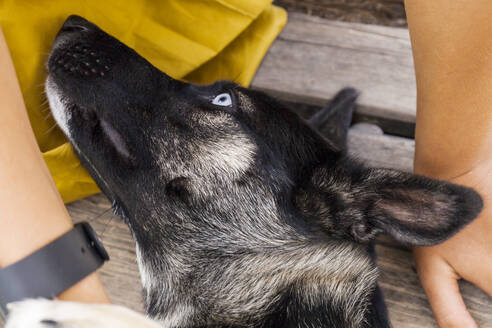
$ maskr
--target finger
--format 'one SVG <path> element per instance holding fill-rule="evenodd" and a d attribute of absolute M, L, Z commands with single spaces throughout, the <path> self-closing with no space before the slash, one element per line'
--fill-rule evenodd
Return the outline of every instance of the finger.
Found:
<path fill-rule="evenodd" d="M 451 267 L 440 258 L 432 257 L 423 259 L 420 256 L 417 266 L 418 273 L 423 286 L 428 298 L 435 318 L 440 328 L 479 328 L 468 311 L 460 293 L 457 280 L 458 278 Z"/>

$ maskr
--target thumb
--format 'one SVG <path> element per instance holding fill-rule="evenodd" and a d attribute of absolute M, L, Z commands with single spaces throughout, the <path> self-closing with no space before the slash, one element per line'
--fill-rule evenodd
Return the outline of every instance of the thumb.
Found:
<path fill-rule="evenodd" d="M 440 328 L 479 328 L 468 311 L 461 295 L 458 284 L 459 277 L 455 272 L 452 267 L 441 258 L 436 256 L 427 256 L 425 248 L 416 248 L 414 251 L 418 274 L 431 306 L 435 318 Z"/>

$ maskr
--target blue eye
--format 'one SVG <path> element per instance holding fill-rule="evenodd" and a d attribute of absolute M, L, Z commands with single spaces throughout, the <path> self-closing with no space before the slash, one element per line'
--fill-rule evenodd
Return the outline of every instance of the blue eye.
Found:
<path fill-rule="evenodd" d="M 212 104 L 219 106 L 225 106 L 223 107 L 231 106 L 232 104 L 232 99 L 230 94 L 228 93 L 223 93 L 218 95 L 212 100 Z"/>

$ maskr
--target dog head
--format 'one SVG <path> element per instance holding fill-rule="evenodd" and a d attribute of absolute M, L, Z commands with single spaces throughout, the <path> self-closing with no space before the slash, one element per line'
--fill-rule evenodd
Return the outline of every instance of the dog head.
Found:
<path fill-rule="evenodd" d="M 84 19 L 73 15 L 66 21 L 56 39 L 48 62 L 47 95 L 55 119 L 74 147 L 81 160 L 106 195 L 115 203 L 119 213 L 128 223 L 136 239 L 142 262 L 143 275 L 153 276 L 146 281 L 148 294 L 157 278 L 179 291 L 177 273 L 200 282 L 200 290 L 214 281 L 205 271 L 224 271 L 217 266 L 210 268 L 211 263 L 226 263 L 228 258 L 314 242 L 337 244 L 366 243 L 380 232 L 386 232 L 399 241 L 409 244 L 430 245 L 448 238 L 476 216 L 481 208 L 481 198 L 471 189 L 391 170 L 367 168 L 353 160 L 313 130 L 303 121 L 271 97 L 228 82 L 199 86 L 175 80 L 153 66 L 135 52 Z M 206 281 L 200 280 L 197 271 L 208 277 Z"/>

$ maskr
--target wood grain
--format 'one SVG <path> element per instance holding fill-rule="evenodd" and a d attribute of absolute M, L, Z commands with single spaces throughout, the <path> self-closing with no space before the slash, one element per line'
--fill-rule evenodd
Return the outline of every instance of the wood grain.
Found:
<path fill-rule="evenodd" d="M 407 29 L 331 21 L 296 13 L 292 13 L 286 26 L 267 54 L 251 84 L 253 88 L 261 90 L 288 101 L 322 106 L 340 89 L 347 86 L 353 86 L 361 92 L 356 114 L 360 116 L 376 117 L 414 124 L 416 112 L 416 90 L 411 46 Z"/>
<path fill-rule="evenodd" d="M 407 24 L 404 4 L 404 0 L 275 0 L 274 4 L 278 5 L 287 9 L 288 11 L 299 12 L 332 20 L 370 24 L 374 24 L 398 27 L 405 27 Z"/>
<path fill-rule="evenodd" d="M 349 151 L 352 155 L 373 167 L 382 167 L 398 169 L 404 171 L 411 172 L 413 168 L 414 140 L 410 139 L 392 136 L 367 133 L 353 129 L 349 133 Z"/>

